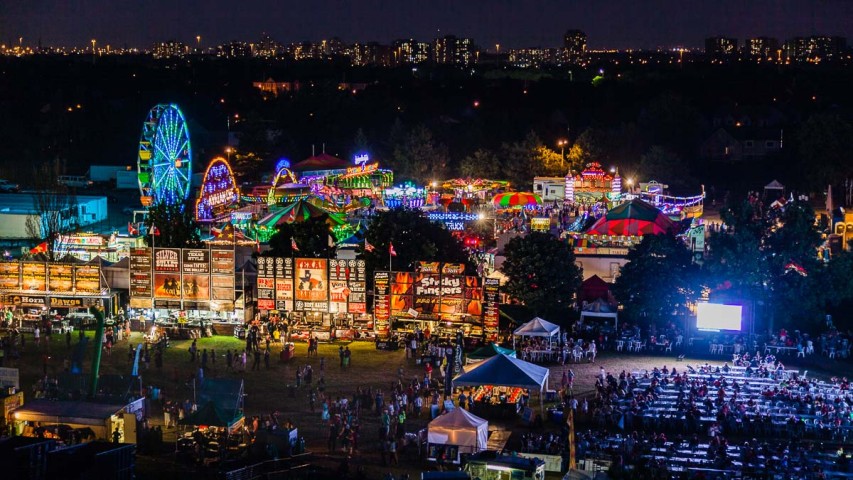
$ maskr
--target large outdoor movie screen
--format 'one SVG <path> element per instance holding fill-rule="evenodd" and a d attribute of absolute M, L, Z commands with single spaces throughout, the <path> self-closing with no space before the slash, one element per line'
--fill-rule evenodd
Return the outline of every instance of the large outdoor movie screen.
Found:
<path fill-rule="evenodd" d="M 742 331 L 742 306 L 738 305 L 728 305 L 708 303 L 699 303 L 697 311 L 697 329 L 701 331 Z"/>

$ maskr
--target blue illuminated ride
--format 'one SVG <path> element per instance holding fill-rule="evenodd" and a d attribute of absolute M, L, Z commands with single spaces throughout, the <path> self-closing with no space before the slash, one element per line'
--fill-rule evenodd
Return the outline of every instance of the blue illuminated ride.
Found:
<path fill-rule="evenodd" d="M 188 128 L 183 113 L 175 104 L 158 104 L 150 110 L 144 123 L 140 138 L 138 156 L 138 180 L 142 205 L 149 206 L 162 201 L 168 204 L 181 203 L 188 197 L 192 172 L 191 163 L 191 148 Z"/>

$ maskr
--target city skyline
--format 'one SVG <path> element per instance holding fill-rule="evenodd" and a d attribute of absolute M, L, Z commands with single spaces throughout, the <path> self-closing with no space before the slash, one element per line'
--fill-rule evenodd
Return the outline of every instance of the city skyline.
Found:
<path fill-rule="evenodd" d="M 101 44 L 147 48 L 155 42 L 171 39 L 207 47 L 235 40 L 254 41 L 264 32 L 281 42 L 315 41 L 335 37 L 351 42 L 377 41 L 385 44 L 401 38 L 428 40 L 446 35 L 472 38 L 482 49 L 537 47 L 559 46 L 566 29 L 579 29 L 587 32 L 589 48 L 648 49 L 677 46 L 700 48 L 707 37 L 720 35 L 738 38 L 765 36 L 781 39 L 815 34 L 853 36 L 853 2 L 830 0 L 818 3 L 804 0 L 760 1 L 746 3 L 730 0 L 716 2 L 657 0 L 640 3 L 626 0 L 612 0 L 606 4 L 547 0 L 519 3 L 506 0 L 497 2 L 440 0 L 425 6 L 422 2 L 377 0 L 346 2 L 342 0 L 320 0 L 305 3 L 285 1 L 258 0 L 242 3 L 221 0 L 168 2 L 154 1 L 129 7 L 102 0 L 80 0 L 76 2 L 44 0 L 7 6 L 0 22 L 0 30 L 6 34 L 0 42 L 33 45 L 82 46 L 96 39 Z"/>

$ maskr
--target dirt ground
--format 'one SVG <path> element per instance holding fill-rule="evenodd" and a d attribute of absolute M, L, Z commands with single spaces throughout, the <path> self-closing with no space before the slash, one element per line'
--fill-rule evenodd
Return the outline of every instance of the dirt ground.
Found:
<path fill-rule="evenodd" d="M 371 342 L 346 343 L 352 352 L 351 366 L 345 370 L 338 365 L 338 344 L 319 344 L 319 357 L 307 358 L 307 343 L 297 343 L 294 359 L 286 363 L 278 362 L 280 347 L 273 343 L 270 369 L 261 366 L 261 371 L 225 372 L 225 355 L 226 349 L 243 349 L 246 342 L 230 337 L 217 336 L 198 340 L 198 349 L 216 350 L 216 363 L 209 362 L 208 377 L 244 378 L 245 388 L 245 410 L 247 417 L 279 412 L 282 418 L 289 419 L 296 425 L 309 450 L 315 453 L 322 464 L 335 466 L 344 458 L 341 452 L 328 452 L 326 446 L 326 430 L 321 423 L 319 407 L 315 413 L 310 412 L 307 387 L 303 386 L 291 398 L 288 386 L 295 384 L 295 372 L 299 365 L 312 364 L 315 382 L 325 376 L 327 396 L 351 396 L 358 386 L 378 388 L 388 391 L 396 380 L 398 367 L 403 366 L 405 378 L 423 377 L 423 367 L 406 358 L 404 351 L 377 351 Z M 630 371 L 664 366 L 682 368 L 689 363 L 695 365 L 708 359 L 691 357 L 676 363 L 677 351 L 667 356 L 649 356 L 606 352 L 599 356 L 596 363 L 549 365 L 551 371 L 550 386 L 558 389 L 563 370 L 571 367 L 575 374 L 575 394 L 580 396 L 592 393 L 599 366 L 617 375 L 622 370 Z M 187 381 L 197 371 L 198 363 L 189 362 L 189 340 L 172 342 L 164 357 L 163 369 L 159 372 L 152 363 L 148 369 L 140 368 L 143 385 L 158 387 L 167 399 L 182 400 L 192 397 L 192 383 Z M 377 450 L 378 419 L 369 412 L 362 422 L 360 451 L 355 453 L 351 462 L 351 471 L 363 464 L 370 478 L 380 478 L 382 472 L 409 473 L 414 479 L 424 466 L 413 449 L 401 452 L 401 467 L 381 467 Z M 31 395 L 33 383 L 42 375 L 45 355 L 49 356 L 47 367 L 50 376 L 63 370 L 63 360 L 70 357 L 64 338 L 55 336 L 49 346 L 36 347 L 29 334 L 21 359 L 7 359 L 6 366 L 20 367 L 22 384 L 27 396 Z M 127 374 L 131 373 L 130 348 L 142 339 L 141 334 L 135 332 L 129 340 L 118 343 L 109 354 L 105 353 L 102 358 L 101 374 Z M 828 375 L 848 369 L 849 364 L 823 359 L 807 359 L 798 365 L 792 360 L 793 368 L 810 369 L 810 375 L 821 374 Z M 138 467 L 140 478 L 151 478 L 147 475 L 167 467 L 165 463 L 149 458 L 140 458 Z M 519 421 L 497 423 L 501 427 L 517 432 L 530 429 Z M 426 425 L 426 418 L 414 418 L 409 420 L 408 431 L 417 431 Z M 158 408 L 153 408 L 151 420 L 155 425 L 164 423 Z M 90 372 L 92 353 L 90 346 L 83 372 Z M 320 358 L 326 358 L 325 372 L 320 370 Z M 172 429 L 166 431 L 166 440 L 175 436 Z M 510 448 L 517 441 L 510 439 Z M 718 358 L 715 363 L 722 363 L 723 358 Z M 75 331 L 73 341 L 78 339 Z"/>

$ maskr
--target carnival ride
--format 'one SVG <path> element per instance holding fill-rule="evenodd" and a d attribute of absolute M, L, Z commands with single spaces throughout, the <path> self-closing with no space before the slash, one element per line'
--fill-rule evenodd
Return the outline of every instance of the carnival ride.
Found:
<path fill-rule="evenodd" d="M 192 156 L 189 132 L 185 118 L 178 106 L 173 104 L 158 104 L 149 111 L 143 126 L 139 143 L 137 163 L 139 189 L 142 205 L 147 207 L 159 202 L 174 204 L 183 202 L 189 195 L 192 171 Z"/>
<path fill-rule="evenodd" d="M 240 198 L 240 192 L 229 163 L 223 157 L 217 157 L 210 162 L 205 173 L 199 194 L 195 204 L 195 210 L 196 220 L 203 222 L 209 222 L 213 221 L 226 212 L 229 207 L 236 205 Z"/>

